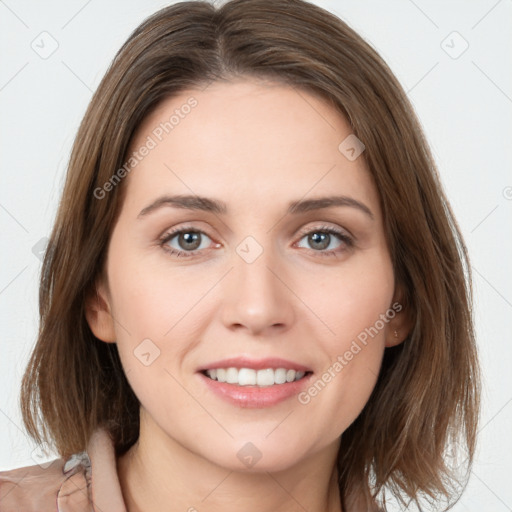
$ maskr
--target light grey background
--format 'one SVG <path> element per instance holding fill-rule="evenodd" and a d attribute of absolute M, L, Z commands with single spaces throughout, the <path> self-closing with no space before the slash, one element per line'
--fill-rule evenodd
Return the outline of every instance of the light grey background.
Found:
<path fill-rule="evenodd" d="M 453 1 L 399 0 L 384 2 L 361 0 L 315 1 L 343 19 L 378 50 L 402 83 L 416 109 L 437 160 L 443 182 L 469 248 L 474 273 L 475 317 L 484 378 L 483 413 L 478 454 L 472 476 L 465 494 L 453 511 L 512 511 L 512 440 L 512 385 L 510 332 L 512 327 L 511 254 L 512 162 L 512 75 L 510 61 L 512 45 L 512 0 Z M 23 432 L 18 405 L 20 379 L 37 334 L 37 298 L 40 263 L 37 250 L 49 234 L 58 203 L 72 141 L 90 99 L 113 56 L 134 28 L 146 17 L 170 2 L 151 0 L 98 0 L 46 1 L 0 0 L 0 126 L 1 154 L 0 220 L 3 251 L 0 269 L 1 346 L 0 367 L 0 470 L 41 462 L 41 456 Z"/>

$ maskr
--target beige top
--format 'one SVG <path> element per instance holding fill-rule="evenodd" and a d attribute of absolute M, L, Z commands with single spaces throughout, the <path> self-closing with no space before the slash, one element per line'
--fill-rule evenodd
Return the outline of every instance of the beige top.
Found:
<path fill-rule="evenodd" d="M 100 429 L 92 436 L 85 452 L 75 454 L 67 460 L 60 458 L 44 464 L 24 467 L 0 472 L 0 512 L 96 512 L 100 511 L 117 512 L 126 512 L 117 473 L 115 454 L 113 444 L 107 432 Z"/>

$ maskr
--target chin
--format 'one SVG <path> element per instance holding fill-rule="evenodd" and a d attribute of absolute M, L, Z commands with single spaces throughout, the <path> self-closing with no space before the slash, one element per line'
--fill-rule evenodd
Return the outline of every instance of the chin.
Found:
<path fill-rule="evenodd" d="M 295 443 L 291 440 L 286 441 L 277 437 L 273 441 L 261 439 L 261 435 L 253 441 L 249 441 L 247 436 L 242 440 L 230 440 L 229 444 L 224 444 L 218 448 L 218 451 L 212 452 L 210 446 L 208 452 L 210 453 L 203 452 L 203 456 L 212 462 L 231 471 L 251 473 L 256 473 L 277 472 L 289 469 L 299 464 L 307 455 L 298 450 L 297 451 L 296 446 L 298 442 L 303 446 L 303 442 L 299 440 Z"/>

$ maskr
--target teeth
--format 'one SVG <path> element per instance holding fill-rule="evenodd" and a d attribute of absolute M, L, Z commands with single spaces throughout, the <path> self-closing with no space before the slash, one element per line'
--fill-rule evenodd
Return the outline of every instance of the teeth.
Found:
<path fill-rule="evenodd" d="M 231 384 L 235 384 L 238 383 L 238 370 L 235 368 L 228 368 L 226 372 L 226 382 Z"/>
<path fill-rule="evenodd" d="M 258 386 L 270 386 L 274 385 L 275 381 L 275 371 L 272 369 L 264 369 L 256 371 L 256 382 Z"/>
<path fill-rule="evenodd" d="M 256 385 L 257 381 L 257 375 L 255 371 L 251 369 L 243 368 L 238 371 L 238 379 L 237 383 L 242 386 L 249 385 Z"/>
<path fill-rule="evenodd" d="M 282 384 L 286 382 L 286 375 L 287 371 L 282 368 L 278 368 L 280 369 L 275 370 L 274 377 L 274 383 L 277 384 Z"/>
<path fill-rule="evenodd" d="M 262 387 L 271 386 L 275 384 L 282 384 L 298 380 L 304 377 L 305 372 L 282 368 L 275 369 L 269 368 L 260 370 L 256 370 L 248 368 L 239 368 L 231 367 L 229 368 L 222 368 L 207 370 L 206 373 L 211 379 L 232 384 L 236 384 L 241 386 L 254 385 Z"/>

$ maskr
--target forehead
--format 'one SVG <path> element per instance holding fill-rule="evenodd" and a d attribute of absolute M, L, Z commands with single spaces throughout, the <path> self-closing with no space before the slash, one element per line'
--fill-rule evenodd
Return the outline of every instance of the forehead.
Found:
<path fill-rule="evenodd" d="M 154 198 L 157 193 L 177 193 L 219 197 L 229 204 L 239 202 L 238 206 L 255 207 L 259 201 L 266 206 L 270 200 L 281 202 L 302 197 L 341 193 L 356 194 L 358 199 L 376 205 L 377 194 L 364 160 L 364 154 L 354 160 L 349 160 L 339 146 L 353 131 L 341 113 L 327 102 L 316 95 L 279 83 L 251 79 L 228 82 L 214 82 L 204 89 L 187 90 L 165 100 L 141 124 L 132 142 L 129 153 L 140 151 L 143 146 L 151 147 L 137 163 L 127 177 L 127 201 L 139 203 L 142 199 Z"/>

